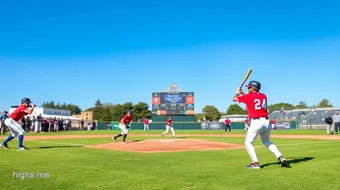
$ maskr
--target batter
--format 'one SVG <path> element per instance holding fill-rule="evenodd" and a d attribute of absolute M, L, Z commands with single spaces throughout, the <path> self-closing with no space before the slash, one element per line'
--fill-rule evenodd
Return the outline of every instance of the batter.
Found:
<path fill-rule="evenodd" d="M 289 167 L 285 159 L 280 152 L 276 146 L 269 140 L 270 138 L 271 125 L 268 119 L 267 100 L 267 96 L 264 94 L 259 92 L 261 88 L 261 84 L 257 81 L 250 81 L 248 85 L 245 86 L 248 88 L 248 94 L 244 94 L 241 88 L 237 89 L 237 92 L 233 98 L 233 101 L 246 104 L 247 109 L 248 113 L 248 117 L 250 120 L 250 126 L 247 132 L 245 142 L 246 149 L 251 159 L 252 163 L 246 166 L 246 168 L 259 169 L 260 167 L 259 161 L 256 154 L 253 144 L 256 139 L 258 135 L 260 135 L 262 142 L 276 157 L 279 161 L 281 167 Z"/>

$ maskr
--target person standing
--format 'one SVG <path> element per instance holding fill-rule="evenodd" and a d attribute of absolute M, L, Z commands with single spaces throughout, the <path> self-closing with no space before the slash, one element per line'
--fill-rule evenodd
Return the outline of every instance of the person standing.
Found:
<path fill-rule="evenodd" d="M 229 118 L 227 117 L 225 121 L 225 125 L 227 126 L 225 128 L 225 132 L 226 134 L 228 129 L 230 133 L 231 132 L 231 128 L 230 124 L 231 122 Z"/>
<path fill-rule="evenodd" d="M 275 119 L 273 119 L 270 121 L 272 129 L 275 130 L 276 130 L 276 123 Z"/>
<path fill-rule="evenodd" d="M 336 111 L 332 118 L 333 120 L 334 126 L 335 134 L 338 134 L 338 132 L 340 129 L 340 116 L 338 111 Z"/>
<path fill-rule="evenodd" d="M 326 128 L 328 136 L 329 134 L 333 134 L 333 129 L 332 124 L 333 126 L 333 120 L 330 114 L 329 116 L 324 119 L 325 124 L 326 122 Z"/>
<path fill-rule="evenodd" d="M 149 121 L 146 117 L 143 123 L 144 123 L 144 128 L 143 132 L 146 133 L 148 133 L 149 127 Z"/>
<path fill-rule="evenodd" d="M 243 103 L 247 105 L 246 106 L 248 113 L 248 117 L 251 121 L 250 126 L 247 132 L 245 142 L 246 149 L 251 159 L 252 163 L 246 166 L 246 168 L 255 169 L 260 169 L 260 165 L 253 144 L 256 139 L 258 135 L 260 135 L 262 143 L 272 152 L 279 161 L 281 167 L 288 167 L 288 163 L 276 146 L 270 140 L 270 136 L 271 128 L 270 123 L 268 119 L 268 115 L 267 96 L 263 93 L 260 92 L 261 86 L 260 82 L 256 81 L 250 81 L 248 85 L 245 86 L 248 88 L 248 94 L 244 93 L 241 88 L 238 88 L 237 91 L 232 100 L 235 102 Z"/>
<path fill-rule="evenodd" d="M 250 122 L 248 118 L 247 117 L 244 121 L 244 125 L 245 125 L 244 131 L 248 130 L 249 128 L 249 122 Z"/>
<path fill-rule="evenodd" d="M 5 125 L 9 128 L 12 134 L 8 136 L 8 138 L 0 144 L 1 147 L 5 149 L 9 149 L 8 145 L 7 144 L 13 139 L 17 136 L 18 136 L 18 149 L 16 150 L 29 150 L 23 144 L 24 134 L 25 132 L 18 122 L 20 122 L 23 117 L 27 115 L 32 113 L 35 107 L 35 106 L 31 101 L 29 98 L 23 98 L 21 101 L 21 105 L 12 112 L 5 121 Z"/>
<path fill-rule="evenodd" d="M 43 118 L 42 118 L 41 114 L 39 114 L 36 119 L 36 123 L 35 130 L 36 133 L 40 133 L 41 131 L 42 126 L 42 122 Z"/>
<path fill-rule="evenodd" d="M 0 116 L 0 134 L 1 136 L 1 131 L 2 129 L 2 134 L 6 134 L 7 130 L 7 128 L 5 124 L 5 120 L 8 118 L 8 113 L 9 112 L 5 111 L 4 110 L 3 115 Z"/>

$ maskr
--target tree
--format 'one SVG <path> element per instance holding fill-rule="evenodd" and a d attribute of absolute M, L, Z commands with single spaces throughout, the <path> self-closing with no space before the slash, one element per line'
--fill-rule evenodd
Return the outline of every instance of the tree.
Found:
<path fill-rule="evenodd" d="M 221 116 L 220 112 L 219 111 L 216 107 L 209 105 L 205 106 L 202 110 L 202 111 L 206 118 L 206 120 L 211 121 L 215 120 L 219 120 Z"/>
<path fill-rule="evenodd" d="M 286 103 L 280 102 L 282 103 L 273 104 L 268 106 L 268 109 L 271 111 L 276 111 L 281 109 L 282 108 L 285 110 L 291 110 L 295 108 L 292 104 Z"/>
<path fill-rule="evenodd" d="M 149 107 L 147 103 L 143 102 L 140 102 L 134 105 L 133 106 L 133 121 L 136 121 L 141 120 L 145 118 L 150 119 L 152 115 L 152 113 L 149 109 Z"/>
<path fill-rule="evenodd" d="M 333 106 L 329 101 L 328 99 L 322 99 L 317 106 L 317 107 L 322 108 L 333 107 Z"/>
<path fill-rule="evenodd" d="M 308 108 L 307 104 L 303 101 L 300 101 L 299 104 L 298 104 L 294 107 L 297 109 L 303 109 Z"/>
<path fill-rule="evenodd" d="M 228 114 L 226 115 L 243 115 L 247 114 L 247 111 L 242 108 L 237 104 L 233 104 L 228 107 L 230 108 L 228 108 L 226 113 Z"/>
<path fill-rule="evenodd" d="M 203 113 L 197 113 L 196 112 L 195 117 L 196 122 L 201 121 L 203 121 L 205 116 Z"/>
<path fill-rule="evenodd" d="M 97 101 L 95 103 L 95 107 L 103 107 L 103 105 L 99 99 L 97 99 Z"/>

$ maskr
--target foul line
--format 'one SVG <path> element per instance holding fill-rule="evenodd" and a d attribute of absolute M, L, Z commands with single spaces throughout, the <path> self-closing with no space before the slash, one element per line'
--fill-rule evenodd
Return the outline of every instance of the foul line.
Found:
<path fill-rule="evenodd" d="M 277 144 L 275 145 L 279 147 L 286 146 L 294 146 L 301 145 L 318 144 L 322 144 L 329 143 L 340 142 L 338 141 L 323 141 L 321 142 L 310 142 L 302 143 L 286 144 Z M 80 146 L 84 147 L 88 145 L 84 144 L 80 144 L 68 143 L 61 142 L 49 141 L 36 141 L 34 142 L 48 143 L 52 144 L 67 145 L 76 146 Z M 257 147 L 260 148 L 266 148 L 264 147 Z"/>
<path fill-rule="evenodd" d="M 63 145 L 61 144 L 65 145 L 80 146 L 87 146 L 85 144 L 81 144 L 67 143 L 60 142 L 48 141 L 33 141 L 36 142 L 46 143 L 55 144 L 59 144 Z"/>

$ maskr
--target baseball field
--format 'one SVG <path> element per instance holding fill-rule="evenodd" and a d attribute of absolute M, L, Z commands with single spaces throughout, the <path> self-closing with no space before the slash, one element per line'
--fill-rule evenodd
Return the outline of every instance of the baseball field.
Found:
<path fill-rule="evenodd" d="M 247 169 L 243 167 L 251 162 L 243 144 L 245 133 L 241 130 L 225 135 L 223 131 L 214 131 L 178 130 L 176 140 L 169 135 L 161 139 L 161 130 L 151 131 L 147 134 L 133 129 L 126 140 L 130 143 L 113 142 L 111 137 L 119 131 L 92 131 L 26 134 L 24 144 L 30 151 L 16 151 L 17 141 L 13 140 L 8 144 L 10 149 L 0 149 L 0 157 L 1 163 L 0 170 L 1 182 L 0 189 L 105 189 L 170 190 L 211 189 L 215 190 L 236 189 L 340 189 L 340 136 L 334 135 L 325 135 L 325 131 L 309 130 L 273 131 L 271 141 L 276 144 L 288 161 L 292 168 L 280 168 L 277 160 L 268 149 L 263 146 L 259 138 L 254 143 L 262 169 Z M 6 136 L 0 136 L 1 142 Z"/>

